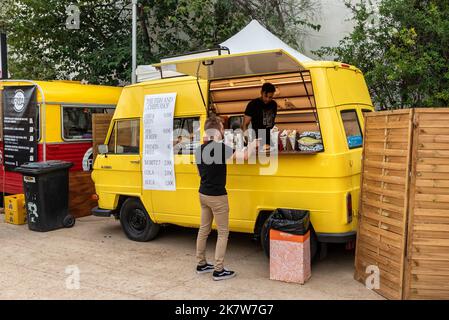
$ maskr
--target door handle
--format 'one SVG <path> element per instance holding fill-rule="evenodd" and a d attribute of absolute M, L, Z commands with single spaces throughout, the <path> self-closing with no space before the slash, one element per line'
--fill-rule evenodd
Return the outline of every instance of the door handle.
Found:
<path fill-rule="evenodd" d="M 134 164 L 140 164 L 140 160 L 131 160 L 130 162 Z"/>

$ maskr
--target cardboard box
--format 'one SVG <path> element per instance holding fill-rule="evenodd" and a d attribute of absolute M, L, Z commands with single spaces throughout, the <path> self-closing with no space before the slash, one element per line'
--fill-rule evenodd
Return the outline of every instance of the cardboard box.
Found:
<path fill-rule="evenodd" d="M 275 230 L 270 230 L 270 279 L 273 280 L 303 284 L 311 277 L 310 235 L 310 231 L 308 231 L 306 235 L 301 236 L 287 233 Z"/>
<path fill-rule="evenodd" d="M 27 224 L 27 215 L 25 207 L 25 199 L 24 194 L 15 194 L 17 195 L 5 196 L 4 198 L 5 218 L 5 222 L 18 225 Z"/>

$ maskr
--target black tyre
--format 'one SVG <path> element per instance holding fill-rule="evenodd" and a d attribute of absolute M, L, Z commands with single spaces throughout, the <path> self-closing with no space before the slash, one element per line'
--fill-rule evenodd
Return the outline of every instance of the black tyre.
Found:
<path fill-rule="evenodd" d="M 65 216 L 63 220 L 63 226 L 66 228 L 70 228 L 74 226 L 75 225 L 75 221 L 76 221 L 74 216 L 69 214 L 70 215 Z"/>
<path fill-rule="evenodd" d="M 123 230 L 127 237 L 131 240 L 140 242 L 144 242 L 152 240 L 156 237 L 161 227 L 153 222 L 142 204 L 139 199 L 133 198 L 128 198 L 123 204 L 120 211 L 120 222 Z"/>
<path fill-rule="evenodd" d="M 270 255 L 269 238 L 268 222 L 267 224 L 268 218 L 263 225 L 261 229 L 260 236 L 261 245 L 264 252 L 267 257 L 271 256 Z M 311 226 L 310 230 L 311 234 L 310 239 L 311 260 L 313 261 L 317 254 L 318 250 L 318 242 L 317 237 L 314 230 L 312 226 Z"/>

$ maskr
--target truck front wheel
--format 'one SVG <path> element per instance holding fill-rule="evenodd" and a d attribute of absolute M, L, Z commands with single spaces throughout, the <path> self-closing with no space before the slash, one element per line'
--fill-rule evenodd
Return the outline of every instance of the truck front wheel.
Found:
<path fill-rule="evenodd" d="M 153 222 L 142 204 L 139 199 L 133 198 L 128 198 L 123 204 L 120 211 L 120 220 L 122 228 L 127 237 L 131 240 L 140 242 L 144 242 L 152 240 L 156 237 L 161 227 Z"/>

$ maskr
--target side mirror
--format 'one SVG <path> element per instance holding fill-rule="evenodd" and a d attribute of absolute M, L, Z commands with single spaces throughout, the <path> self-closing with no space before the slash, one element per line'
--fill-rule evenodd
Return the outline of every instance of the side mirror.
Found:
<path fill-rule="evenodd" d="M 98 153 L 103 155 L 108 153 L 108 145 L 102 144 L 100 145 L 98 145 Z"/>

